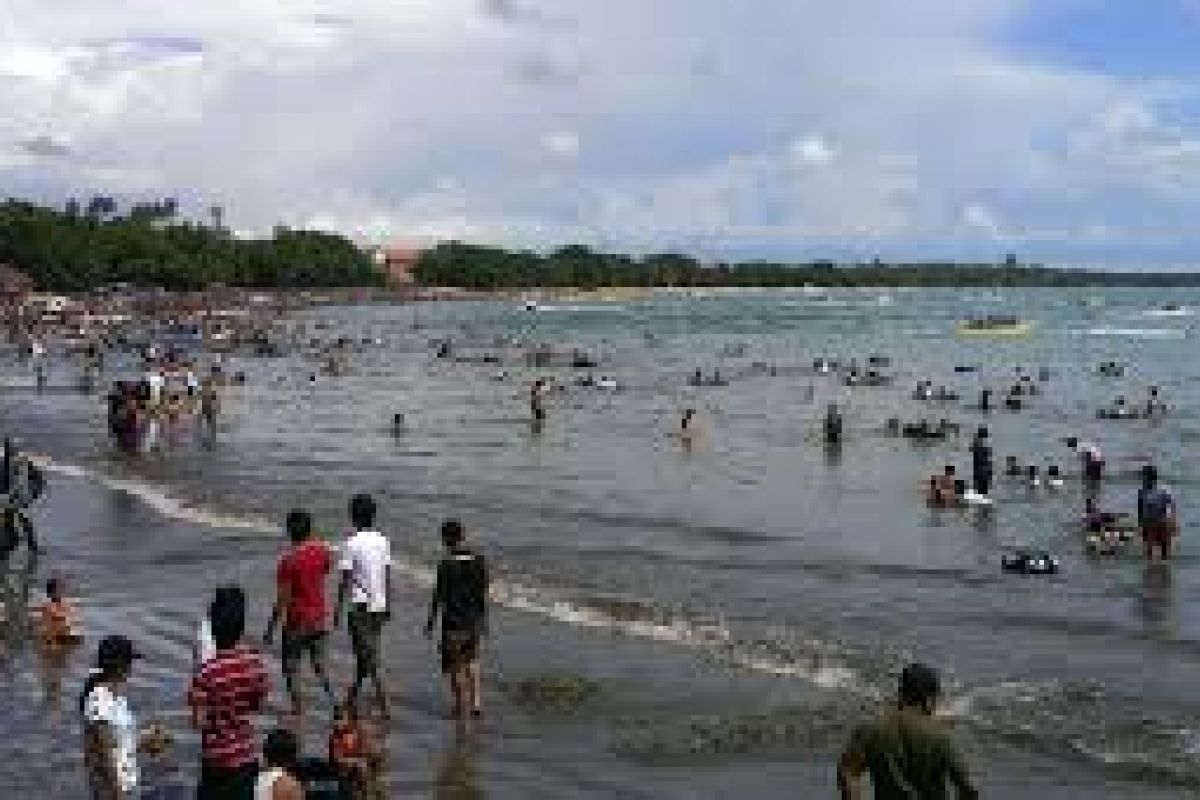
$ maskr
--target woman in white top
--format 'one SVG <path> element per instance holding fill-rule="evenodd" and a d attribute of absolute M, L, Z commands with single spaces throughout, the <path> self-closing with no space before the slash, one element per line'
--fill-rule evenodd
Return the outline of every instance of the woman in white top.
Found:
<path fill-rule="evenodd" d="M 254 800 L 303 800 L 304 794 L 303 788 L 293 774 L 298 760 L 298 744 L 295 734 L 285 729 L 275 729 L 268 734 L 263 745 L 264 767 L 256 779 Z"/>
<path fill-rule="evenodd" d="M 129 640 L 122 636 L 109 636 L 99 643 L 96 669 L 86 680 L 80 702 L 84 734 L 84 756 L 92 798 L 99 800 L 123 800 L 137 796 L 139 781 L 137 757 L 138 749 L 152 749 L 151 742 L 140 742 L 136 720 L 129 706 L 124 687 L 130 675 L 133 661 L 139 657 Z"/>

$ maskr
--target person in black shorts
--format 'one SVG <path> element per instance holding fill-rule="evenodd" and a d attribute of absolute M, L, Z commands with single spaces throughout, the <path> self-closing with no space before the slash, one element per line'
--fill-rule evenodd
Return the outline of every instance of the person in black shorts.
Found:
<path fill-rule="evenodd" d="M 441 666 L 449 681 L 456 720 L 465 721 L 469 708 L 471 716 L 481 716 L 481 683 L 479 659 L 480 638 L 487 632 L 487 599 L 489 583 L 488 571 L 484 557 L 465 545 L 463 527 L 458 520 L 450 519 L 441 526 L 441 537 L 447 553 L 439 564 L 425 634 L 430 637 L 440 614 L 442 625 L 440 645 Z"/>
<path fill-rule="evenodd" d="M 546 421 L 546 414 L 544 397 L 545 389 L 545 381 L 542 379 L 537 379 L 531 387 L 529 400 L 532 420 L 535 427 L 539 427 Z"/>

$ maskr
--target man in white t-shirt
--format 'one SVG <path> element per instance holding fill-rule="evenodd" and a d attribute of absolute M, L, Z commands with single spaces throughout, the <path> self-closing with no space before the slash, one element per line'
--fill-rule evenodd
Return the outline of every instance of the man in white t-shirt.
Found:
<path fill-rule="evenodd" d="M 335 625 L 340 626 L 346 597 L 350 596 L 351 605 L 347 621 L 356 664 L 354 681 L 349 691 L 348 702 L 357 703 L 363 682 L 369 678 L 374 685 L 381 714 L 386 719 L 389 715 L 388 702 L 380 671 L 380 642 L 383 625 L 390 619 L 392 588 L 392 562 L 390 542 L 381 532 L 375 530 L 376 504 L 369 495 L 356 495 L 351 499 L 349 510 L 354 531 L 344 544 L 339 566 L 341 577 L 335 615 Z"/>

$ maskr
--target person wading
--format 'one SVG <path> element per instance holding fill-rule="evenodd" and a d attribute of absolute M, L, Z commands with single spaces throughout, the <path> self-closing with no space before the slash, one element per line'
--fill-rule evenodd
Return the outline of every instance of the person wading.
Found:
<path fill-rule="evenodd" d="M 947 784 L 955 786 L 959 800 L 974 800 L 978 793 L 970 777 L 964 760 L 949 735 L 933 715 L 940 692 L 939 680 L 936 671 L 922 664 L 912 664 L 905 668 L 900 678 L 898 706 L 876 720 L 860 724 L 854 731 L 838 763 L 837 776 L 841 800 L 856 800 L 862 796 L 860 783 L 863 772 L 869 773 L 876 800 L 909 800 L 945 798 Z"/>
<path fill-rule="evenodd" d="M 279 621 L 283 618 L 283 630 L 281 658 L 285 680 L 292 703 L 293 713 L 299 718 L 303 713 L 302 693 L 298 678 L 299 665 L 306 652 L 328 699 L 333 700 L 333 691 L 326 672 L 324 655 L 328 613 L 325 591 L 325 581 L 331 570 L 332 558 L 326 544 L 312 536 L 312 520 L 307 511 L 295 510 L 288 514 L 285 526 L 292 545 L 279 561 L 277 571 L 277 598 L 263 638 L 269 645 Z"/>

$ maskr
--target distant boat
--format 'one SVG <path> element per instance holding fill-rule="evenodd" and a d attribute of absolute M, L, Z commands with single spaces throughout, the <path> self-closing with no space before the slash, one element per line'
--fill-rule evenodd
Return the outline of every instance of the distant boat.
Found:
<path fill-rule="evenodd" d="M 1027 335 L 1033 329 L 1033 323 L 1013 317 L 991 315 L 987 317 L 971 319 L 960 322 L 957 326 L 956 331 L 959 335 L 970 336 L 1018 336 Z"/>
<path fill-rule="evenodd" d="M 1156 308 L 1145 312 L 1146 316 L 1159 317 L 1176 317 L 1191 316 L 1193 313 L 1192 309 L 1174 304 L 1164 304 Z"/>

